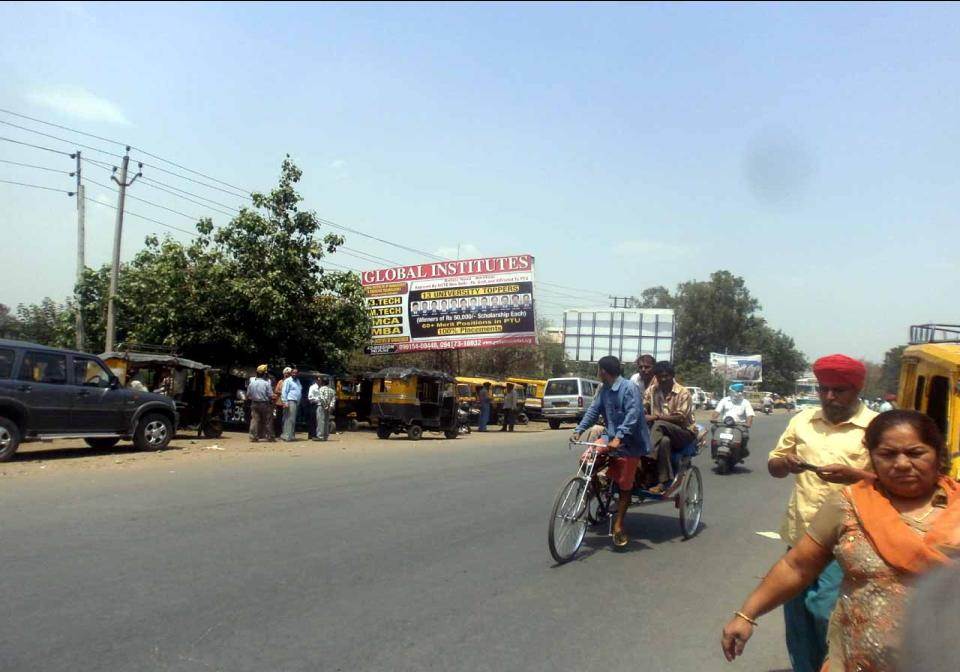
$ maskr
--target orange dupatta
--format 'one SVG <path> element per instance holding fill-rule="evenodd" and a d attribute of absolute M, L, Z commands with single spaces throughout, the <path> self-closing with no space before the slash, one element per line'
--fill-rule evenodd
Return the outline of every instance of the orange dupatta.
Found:
<path fill-rule="evenodd" d="M 922 537 L 911 530 L 891 503 L 873 481 L 862 481 L 845 489 L 845 494 L 853 504 L 864 531 L 878 553 L 887 563 L 899 571 L 917 574 L 922 573 L 939 564 L 948 564 L 952 562 L 940 549 L 946 546 L 960 546 L 960 483 L 941 475 L 937 485 L 947 494 L 947 506 L 934 522 L 929 531 Z"/>

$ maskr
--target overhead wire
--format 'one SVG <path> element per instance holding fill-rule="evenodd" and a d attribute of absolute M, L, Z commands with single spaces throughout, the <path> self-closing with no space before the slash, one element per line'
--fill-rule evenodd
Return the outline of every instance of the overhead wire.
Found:
<path fill-rule="evenodd" d="M 154 223 L 163 227 L 183 233 L 193 237 L 199 237 L 199 234 L 155 219 L 132 212 L 124 208 L 124 214 L 130 216 Z M 90 197 L 85 197 L 85 200 L 111 209 L 116 211 L 117 207 L 113 205 L 105 203 Z"/>
<path fill-rule="evenodd" d="M 0 140 L 25 146 L 67 156 L 72 156 L 72 153 L 48 147 L 38 145 L 2 136 L 0 136 Z"/>
<path fill-rule="evenodd" d="M 250 191 L 223 181 L 201 172 L 192 169 L 175 162 L 132 145 L 113 139 L 93 134 L 63 125 L 51 122 L 3 108 L 0 108 L 0 112 L 31 121 L 107 142 L 126 147 L 128 146 L 139 153 L 197 175 L 245 193 L 250 193 Z"/>
<path fill-rule="evenodd" d="M 106 150 L 59 137 L 57 136 L 6 121 L 0 119 L 0 124 L 2 124 L 62 142 L 75 146 L 80 147 L 118 158 L 123 158 L 123 156 Z"/>
<path fill-rule="evenodd" d="M 22 163 L 4 159 L 0 159 L 0 162 L 11 165 L 41 170 L 68 175 L 71 175 L 70 171 L 31 164 Z"/>
<path fill-rule="evenodd" d="M 203 217 L 197 217 L 142 198 L 131 194 L 127 193 L 125 197 L 134 200 L 177 214 L 193 221 L 199 221 Z M 104 188 L 112 189 L 113 187 L 90 179 L 86 177 L 82 177 L 83 180 Z"/>
<path fill-rule="evenodd" d="M 38 189 L 63 193 L 69 196 L 73 196 L 75 192 L 72 192 L 65 189 L 55 188 L 42 185 L 39 185 L 10 180 L 0 179 L 0 183 Z"/>

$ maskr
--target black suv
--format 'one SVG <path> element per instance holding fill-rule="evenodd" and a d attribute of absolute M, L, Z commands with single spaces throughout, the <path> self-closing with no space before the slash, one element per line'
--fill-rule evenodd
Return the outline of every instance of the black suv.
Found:
<path fill-rule="evenodd" d="M 174 400 L 168 397 L 121 387 L 118 379 L 98 357 L 84 353 L 58 349 L 21 341 L 0 340 L 0 461 L 10 460 L 22 441 L 61 438 L 82 438 L 93 448 L 110 448 L 122 439 L 132 439 L 139 450 L 165 448 L 173 436 L 178 421 Z"/>

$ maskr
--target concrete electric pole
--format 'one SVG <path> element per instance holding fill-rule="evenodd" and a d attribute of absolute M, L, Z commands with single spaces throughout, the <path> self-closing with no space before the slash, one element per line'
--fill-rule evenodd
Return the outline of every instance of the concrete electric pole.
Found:
<path fill-rule="evenodd" d="M 78 149 L 74 156 L 76 160 L 76 175 L 77 221 L 78 230 L 77 237 L 77 285 L 82 280 L 85 264 L 85 189 L 81 179 L 81 153 Z M 79 304 L 77 305 L 76 320 L 76 350 L 83 350 L 85 338 L 83 320 Z"/>
<path fill-rule="evenodd" d="M 119 192 L 115 230 L 110 285 L 109 290 L 107 319 L 105 341 L 105 352 L 113 352 L 115 345 L 115 302 L 117 291 L 120 262 L 122 231 L 126 188 L 132 185 L 139 176 L 143 175 L 140 171 L 127 183 L 130 147 L 128 146 L 122 161 L 120 179 L 112 174 L 111 179 L 118 184 Z M 138 167 L 142 169 L 142 162 Z"/>

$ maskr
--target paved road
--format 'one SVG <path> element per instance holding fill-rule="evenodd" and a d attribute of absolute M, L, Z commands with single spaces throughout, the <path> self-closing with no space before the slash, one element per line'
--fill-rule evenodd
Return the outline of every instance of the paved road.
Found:
<path fill-rule="evenodd" d="M 628 516 L 633 541 L 628 552 L 613 552 L 604 538 L 588 537 L 580 560 L 554 567 L 546 546 L 546 528 L 555 492 L 576 465 L 564 444 L 566 432 L 473 436 L 454 441 L 373 441 L 361 452 L 305 444 L 303 451 L 245 460 L 200 462 L 131 472 L 59 473 L 47 478 L 7 478 L 0 483 L 3 522 L 0 528 L 0 601 L 6 616 L 0 632 L 0 669 L 59 671 L 241 671 L 603 670 L 631 668 L 684 672 L 728 669 L 717 646 L 721 626 L 782 549 L 754 532 L 776 529 L 790 484 L 767 477 L 763 456 L 787 421 L 779 416 L 759 418 L 753 434 L 754 456 L 740 473 L 722 477 L 712 474 L 707 455 L 697 458 L 705 479 L 704 529 L 694 540 L 683 542 L 671 503 L 636 509 Z M 787 670 L 779 612 L 766 619 L 742 662 L 729 670 Z"/>

